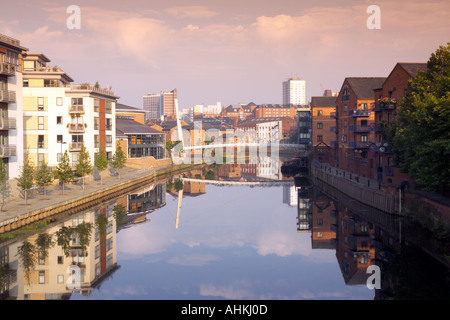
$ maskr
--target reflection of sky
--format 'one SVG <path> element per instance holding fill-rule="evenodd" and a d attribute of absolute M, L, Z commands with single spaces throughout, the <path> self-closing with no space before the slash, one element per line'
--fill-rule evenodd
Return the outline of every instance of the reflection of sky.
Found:
<path fill-rule="evenodd" d="M 122 267 L 97 290 L 89 297 L 97 299 L 310 299 L 373 299 L 374 292 L 365 286 L 346 286 L 337 263 L 334 250 L 311 250 L 311 233 L 298 233 L 296 223 L 297 209 L 282 204 L 282 188 L 219 187 L 206 185 L 206 195 L 183 198 L 179 228 L 175 228 L 176 209 L 177 199 L 167 195 L 167 206 L 150 214 L 151 222 L 120 231 L 117 237 L 118 264 Z"/>

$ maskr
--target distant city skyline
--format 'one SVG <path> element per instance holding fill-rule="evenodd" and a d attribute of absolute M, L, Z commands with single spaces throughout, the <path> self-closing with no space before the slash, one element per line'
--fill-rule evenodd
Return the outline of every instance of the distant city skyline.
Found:
<path fill-rule="evenodd" d="M 307 81 L 306 101 L 323 93 L 323 87 L 337 93 L 345 77 L 384 76 L 399 62 L 425 62 L 436 49 L 449 41 L 450 27 L 450 2 L 413 0 L 406 3 L 390 0 L 380 0 L 375 3 L 380 8 L 381 28 L 372 30 L 367 27 L 368 17 L 367 9 L 373 2 L 360 0 L 338 1 L 325 0 L 321 2 L 282 0 L 276 2 L 249 0 L 243 3 L 236 0 L 222 1 L 150 1 L 95 1 L 79 0 L 76 4 L 81 10 L 80 29 L 70 30 L 66 23 L 68 18 L 67 7 L 74 3 L 63 1 L 18 1 L 2 3 L 0 15 L 0 33 L 17 39 L 32 52 L 42 52 L 51 59 L 50 65 L 57 65 L 78 83 L 98 81 L 102 87 L 111 87 L 120 98 L 118 102 L 142 108 L 142 97 L 149 93 L 176 88 L 181 109 L 200 104 L 213 104 L 220 100 L 224 106 L 239 103 L 282 103 L 279 84 L 295 75 Z"/>

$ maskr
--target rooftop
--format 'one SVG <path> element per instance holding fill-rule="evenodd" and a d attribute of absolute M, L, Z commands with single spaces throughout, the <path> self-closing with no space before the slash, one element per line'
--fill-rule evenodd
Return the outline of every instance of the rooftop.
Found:
<path fill-rule="evenodd" d="M 121 118 L 116 118 L 116 130 L 121 136 L 123 135 L 136 134 L 164 134 L 164 133 L 152 128 L 149 126 L 140 123 L 135 121 L 136 120 Z"/>
<path fill-rule="evenodd" d="M 373 99 L 374 95 L 373 90 L 377 88 L 381 87 L 386 78 L 387 77 L 348 77 L 344 80 L 346 80 L 354 92 L 358 99 Z"/>

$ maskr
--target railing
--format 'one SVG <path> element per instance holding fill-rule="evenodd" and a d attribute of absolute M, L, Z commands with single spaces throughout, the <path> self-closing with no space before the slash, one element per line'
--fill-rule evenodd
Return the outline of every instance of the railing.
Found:
<path fill-rule="evenodd" d="M 360 149 L 368 149 L 369 147 L 372 143 L 368 141 L 350 141 L 349 144 L 349 148 Z"/>
<path fill-rule="evenodd" d="M 386 130 L 386 125 L 387 127 L 386 123 L 372 123 L 371 126 L 371 131 L 378 132 L 382 132 Z"/>
<path fill-rule="evenodd" d="M 16 145 L 0 145 L 0 157 L 9 157 L 16 156 L 16 153 L 17 149 Z"/>
<path fill-rule="evenodd" d="M 69 133 L 84 133 L 85 131 L 85 124 L 70 124 L 68 125 Z"/>
<path fill-rule="evenodd" d="M 0 90 L 0 102 L 12 103 L 16 102 L 16 95 L 15 91 L 2 90 L 1 92 Z"/>
<path fill-rule="evenodd" d="M 15 75 L 16 69 L 17 68 L 16 65 L 6 62 L 0 62 L 0 74 L 12 76 Z"/>
<path fill-rule="evenodd" d="M 16 129 L 16 119 L 14 118 L 0 118 L 0 128 L 1 130 Z"/>
<path fill-rule="evenodd" d="M 84 105 L 71 105 L 69 109 L 69 113 L 82 113 L 86 112 L 84 110 Z"/>
<path fill-rule="evenodd" d="M 108 89 L 102 89 L 98 87 L 90 85 L 91 84 L 81 84 L 77 85 L 70 85 L 70 88 L 73 90 L 87 90 L 96 92 L 107 95 L 114 96 L 114 92 Z"/>
<path fill-rule="evenodd" d="M 356 132 L 356 133 L 360 132 L 362 133 L 366 132 L 370 132 L 370 126 L 366 125 L 350 125 L 349 127 L 349 131 L 352 132 Z"/>
<path fill-rule="evenodd" d="M 394 102 L 390 102 L 382 103 L 376 102 L 371 104 L 371 110 L 375 112 L 377 112 L 385 110 L 394 110 L 396 107 L 396 103 Z"/>
<path fill-rule="evenodd" d="M 358 109 L 352 109 L 349 111 L 349 115 L 355 117 L 369 117 L 371 114 L 372 113 L 368 110 Z"/>
<path fill-rule="evenodd" d="M 350 99 L 350 95 L 348 94 L 346 95 L 342 95 L 342 97 L 341 101 L 349 101 Z"/>
<path fill-rule="evenodd" d="M 83 144 L 83 142 L 73 142 L 69 144 L 69 150 L 72 151 L 80 151 Z"/>

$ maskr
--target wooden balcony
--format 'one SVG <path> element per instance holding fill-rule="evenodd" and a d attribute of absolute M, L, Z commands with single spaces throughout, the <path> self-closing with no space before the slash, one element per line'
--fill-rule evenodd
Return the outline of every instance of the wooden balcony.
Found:
<path fill-rule="evenodd" d="M 17 150 L 17 149 L 16 145 L 0 145 L 0 157 L 11 157 L 16 156 Z"/>
<path fill-rule="evenodd" d="M 16 65 L 8 63 L 9 62 L 0 62 L 0 74 L 3 75 L 10 76 L 14 76 L 17 68 Z"/>
<path fill-rule="evenodd" d="M 0 91 L 0 102 L 11 103 L 15 103 L 16 101 L 16 92 L 14 91 L 13 91 L 4 90 Z"/>
<path fill-rule="evenodd" d="M 0 118 L 0 130 L 3 130 L 16 129 L 16 118 Z"/>

